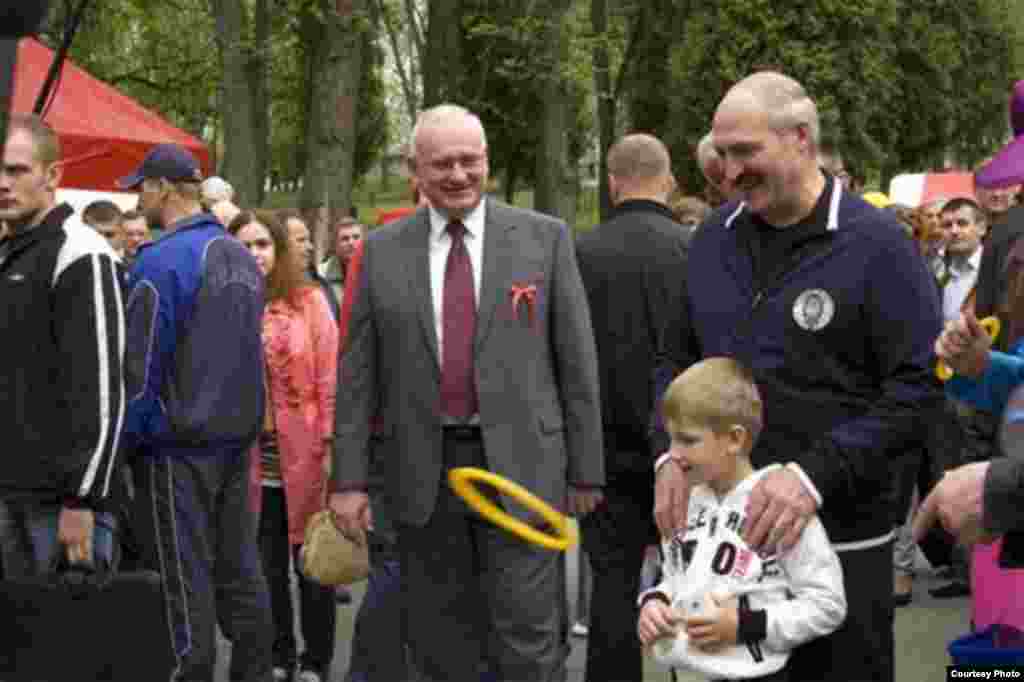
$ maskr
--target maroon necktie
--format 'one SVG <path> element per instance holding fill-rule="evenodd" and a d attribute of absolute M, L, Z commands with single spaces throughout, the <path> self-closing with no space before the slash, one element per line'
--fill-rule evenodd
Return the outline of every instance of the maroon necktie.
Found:
<path fill-rule="evenodd" d="M 474 378 L 474 366 L 473 349 L 476 321 L 476 304 L 472 265 L 464 239 L 466 228 L 460 221 L 452 221 L 446 227 L 451 239 L 451 247 L 447 258 L 444 280 L 442 314 L 443 331 L 442 346 L 442 366 L 441 409 L 444 416 L 455 418 L 465 418 L 477 413 L 477 396 Z"/>

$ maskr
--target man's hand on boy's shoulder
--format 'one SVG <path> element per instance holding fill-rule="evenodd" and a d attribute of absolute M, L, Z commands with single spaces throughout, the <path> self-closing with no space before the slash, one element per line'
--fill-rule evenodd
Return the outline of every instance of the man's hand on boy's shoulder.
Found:
<path fill-rule="evenodd" d="M 798 541 L 806 525 L 817 512 L 818 504 L 807 488 L 801 476 L 790 468 L 780 468 L 767 473 L 758 480 L 751 492 L 747 503 L 744 539 L 752 549 L 775 552 L 783 552 L 793 547 Z"/>

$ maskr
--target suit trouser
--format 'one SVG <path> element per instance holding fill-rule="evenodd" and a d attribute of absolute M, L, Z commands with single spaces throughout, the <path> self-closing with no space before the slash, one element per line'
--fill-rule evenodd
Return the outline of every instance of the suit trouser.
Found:
<path fill-rule="evenodd" d="M 135 506 L 145 564 L 163 576 L 171 642 L 180 666 L 174 679 L 183 682 L 213 682 L 216 659 L 216 624 L 232 643 L 230 675 L 232 682 L 264 682 L 270 679 L 272 634 L 270 605 L 256 541 L 256 516 L 249 506 L 249 448 L 210 448 L 200 449 L 162 449 L 149 451 L 135 460 L 137 493 Z"/>
<path fill-rule="evenodd" d="M 273 659 L 274 665 L 290 669 L 296 664 L 297 650 L 294 622 L 295 618 L 289 572 L 293 566 L 298 586 L 300 627 L 305 648 L 299 660 L 301 668 L 316 671 L 326 678 L 334 655 L 337 610 L 333 588 L 326 587 L 307 577 L 299 569 L 299 552 L 301 545 L 292 545 L 289 539 L 286 496 L 284 487 L 264 486 L 262 492 L 262 506 L 259 525 L 259 539 L 263 570 L 268 584 L 274 628 Z"/>
<path fill-rule="evenodd" d="M 604 491 L 605 501 L 581 522 L 583 542 L 593 572 L 589 632 L 587 640 L 586 682 L 640 682 L 643 678 L 642 651 L 636 628 L 639 615 L 637 601 L 646 546 L 658 540 L 653 518 L 653 475 L 631 474 L 611 478 Z"/>
<path fill-rule="evenodd" d="M 402 595 L 400 567 L 393 538 L 373 533 L 368 536 L 370 563 L 370 571 L 366 592 L 356 616 L 351 646 L 350 666 L 345 682 L 405 682 L 408 677 L 407 659 L 402 631 Z M 374 521 L 378 524 L 377 513 L 378 507 L 374 507 Z"/>
<path fill-rule="evenodd" d="M 444 465 L 435 510 L 424 526 L 397 525 L 403 592 L 403 624 L 410 652 L 413 679 L 432 682 L 476 682 L 485 666 L 502 682 L 564 682 L 569 649 L 563 555 L 528 544 L 482 519 L 451 492 L 446 482 L 448 469 L 459 466 L 485 466 L 483 443 L 479 436 L 464 439 L 450 435 L 447 429 L 444 439 Z"/>
<path fill-rule="evenodd" d="M 833 634 L 813 640 L 793 650 L 788 666 L 790 679 L 796 682 L 831 682 L 838 679 L 847 682 L 894 682 L 893 583 L 892 559 L 894 546 L 891 541 L 868 549 L 840 552 L 839 556 L 843 571 L 848 609 L 846 620 Z"/>

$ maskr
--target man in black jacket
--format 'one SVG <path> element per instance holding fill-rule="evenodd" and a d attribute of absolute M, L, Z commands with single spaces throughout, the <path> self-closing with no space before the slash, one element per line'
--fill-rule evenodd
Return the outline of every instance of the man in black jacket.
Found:
<path fill-rule="evenodd" d="M 7 580 L 44 573 L 61 550 L 73 563 L 112 559 L 111 516 L 106 511 L 125 408 L 122 367 L 125 325 L 115 255 L 107 242 L 80 220 L 69 205 L 56 203 L 55 192 L 60 179 L 60 146 L 55 132 L 37 116 L 12 117 L 0 171 L 0 219 L 9 230 L 0 243 L 0 333 L 4 351 L 0 356 L 0 431 L 5 435 L 4 464 L 0 469 L 0 569 Z"/>
<path fill-rule="evenodd" d="M 638 613 L 636 602 L 645 545 L 657 542 L 657 531 L 653 522 L 653 462 L 649 431 L 653 402 L 650 379 L 661 336 L 660 329 L 670 310 L 682 306 L 686 246 L 683 227 L 674 221 L 666 200 L 674 185 L 668 151 L 660 140 L 646 134 L 628 135 L 613 146 L 608 155 L 609 183 L 614 210 L 609 220 L 578 239 L 577 256 L 592 315 L 599 362 L 607 483 L 604 503 L 582 521 L 583 543 L 594 573 L 586 677 L 589 682 L 604 680 L 623 682 L 642 679 L 642 654 L 635 630 Z"/>

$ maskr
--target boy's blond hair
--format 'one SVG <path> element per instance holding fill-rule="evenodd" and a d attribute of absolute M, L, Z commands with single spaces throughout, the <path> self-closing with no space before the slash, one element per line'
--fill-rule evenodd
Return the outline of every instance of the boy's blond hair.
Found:
<path fill-rule="evenodd" d="M 690 422 L 711 429 L 717 433 L 723 433 L 736 424 L 744 427 L 751 436 L 751 448 L 763 426 L 763 411 L 762 402 L 753 376 L 750 370 L 732 358 L 718 357 L 706 359 L 691 366 L 671 383 L 664 396 L 661 407 L 665 421 L 679 424 Z"/>

